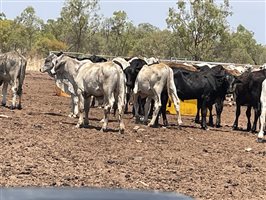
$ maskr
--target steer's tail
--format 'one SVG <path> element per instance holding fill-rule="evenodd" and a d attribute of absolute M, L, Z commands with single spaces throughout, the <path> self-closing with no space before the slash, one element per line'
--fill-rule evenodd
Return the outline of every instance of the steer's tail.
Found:
<path fill-rule="evenodd" d="M 169 71 L 167 79 L 167 89 L 169 98 L 171 99 L 174 104 L 178 119 L 178 125 L 181 125 L 182 123 L 180 111 L 180 101 L 177 95 L 176 88 L 174 83 L 174 79 L 173 70 L 169 67 L 168 66 Z"/>
<path fill-rule="evenodd" d="M 115 96 L 117 97 L 115 97 L 117 104 L 118 112 L 119 116 L 118 117 L 120 125 L 119 124 L 119 129 L 120 133 L 123 133 L 125 128 L 125 126 L 123 122 L 124 109 L 125 103 L 125 93 L 126 89 L 125 80 L 125 76 L 123 70 L 119 67 L 121 66 L 117 66 L 118 79 L 117 82 L 117 88 Z"/>
<path fill-rule="evenodd" d="M 18 77 L 18 88 L 17 93 L 20 97 L 22 94 L 22 88 L 25 77 L 26 69 L 27 61 L 25 57 L 21 55 L 20 56 L 20 61 L 19 65 L 20 67 L 20 71 Z"/>

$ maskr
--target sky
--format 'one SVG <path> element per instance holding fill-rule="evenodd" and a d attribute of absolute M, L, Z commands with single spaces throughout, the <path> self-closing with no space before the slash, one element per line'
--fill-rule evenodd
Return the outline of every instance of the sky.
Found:
<path fill-rule="evenodd" d="M 100 8 L 99 13 L 106 17 L 111 17 L 114 11 L 123 10 L 127 13 L 128 18 L 136 25 L 140 23 L 149 23 L 162 29 L 167 28 L 166 19 L 168 15 L 168 11 L 170 7 L 176 7 L 177 0 L 99 0 Z M 266 0 L 229 0 L 229 2 L 233 15 L 227 19 L 232 30 L 235 31 L 238 25 L 241 24 L 250 31 L 254 32 L 254 37 L 258 43 L 266 45 Z M 0 8 L 1 12 L 4 12 L 8 19 L 13 19 L 21 13 L 26 7 L 30 6 L 34 7 L 37 16 L 46 21 L 49 19 L 56 19 L 59 15 L 64 2 L 63 0 L 0 0 Z M 215 1 L 219 3 L 219 0 Z"/>

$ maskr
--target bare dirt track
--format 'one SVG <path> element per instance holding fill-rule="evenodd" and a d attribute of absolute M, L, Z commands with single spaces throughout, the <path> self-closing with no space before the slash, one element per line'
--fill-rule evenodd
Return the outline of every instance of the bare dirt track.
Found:
<path fill-rule="evenodd" d="M 96 187 L 126 188 L 177 192 L 200 199 L 266 199 L 266 143 L 256 144 L 256 135 L 242 131 L 233 131 L 231 127 L 233 123 L 235 108 L 225 106 L 222 117 L 222 128 L 211 128 L 207 131 L 201 130 L 199 125 L 193 123 L 193 117 L 183 116 L 183 128 L 179 131 L 176 126 L 155 129 L 140 125 L 143 130 L 138 132 L 133 131 L 135 124 L 130 114 L 125 115 L 126 133 L 120 136 L 118 132 L 118 123 L 112 116 L 109 124 L 110 130 L 104 133 L 100 132 L 100 120 L 104 112 L 98 108 L 91 108 L 90 113 L 90 120 L 91 128 L 85 129 L 79 129 L 75 128 L 76 119 L 69 118 L 69 98 L 56 96 L 54 90 L 54 82 L 48 75 L 35 72 L 27 72 L 24 86 L 23 109 L 12 111 L 5 107 L 0 107 L 0 114 L 9 116 L 9 118 L 0 118 L 1 133 L 0 138 L 1 149 L 0 154 L 0 186 L 64 186 L 79 187 L 83 186 Z M 243 109 L 239 125 L 244 128 L 246 121 Z M 170 124 L 176 124 L 176 117 L 168 115 Z"/>

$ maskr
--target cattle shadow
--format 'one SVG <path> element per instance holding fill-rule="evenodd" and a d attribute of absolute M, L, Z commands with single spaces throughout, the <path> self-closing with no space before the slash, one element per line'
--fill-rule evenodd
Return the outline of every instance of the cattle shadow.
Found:
<path fill-rule="evenodd" d="M 44 115 L 57 116 L 65 116 L 63 114 L 51 112 L 46 112 L 42 114 L 44 114 Z"/>
<path fill-rule="evenodd" d="M 69 122 L 63 121 L 61 123 L 63 124 L 74 125 L 74 126 L 78 123 L 73 122 Z"/>
<path fill-rule="evenodd" d="M 266 139 L 257 139 L 256 142 L 259 143 L 266 143 Z"/>
<path fill-rule="evenodd" d="M 96 121 L 100 122 L 103 118 L 98 119 L 100 118 L 89 117 L 89 122 L 91 120 L 92 121 Z M 118 122 L 118 119 L 108 119 L 108 123 L 111 122 Z"/>
<path fill-rule="evenodd" d="M 200 127 L 192 125 L 187 125 L 181 124 L 183 125 L 179 126 L 176 124 L 170 124 L 165 128 L 172 129 L 177 129 L 182 130 L 186 128 L 197 129 L 197 130 L 202 129 Z"/>
<path fill-rule="evenodd" d="M 94 129 L 100 132 L 104 133 L 113 132 L 117 132 L 118 134 L 119 130 L 118 129 L 108 128 L 103 132 L 101 130 L 102 127 L 97 126 L 93 125 L 89 125 L 85 127 L 82 127 L 82 129 L 89 129 L 87 130 L 92 129 Z"/>

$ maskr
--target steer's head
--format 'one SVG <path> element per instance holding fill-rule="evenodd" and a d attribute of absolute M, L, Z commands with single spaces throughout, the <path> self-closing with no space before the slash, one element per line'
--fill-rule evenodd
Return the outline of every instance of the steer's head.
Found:
<path fill-rule="evenodd" d="M 124 71 L 126 78 L 126 86 L 132 89 L 134 88 L 135 81 L 139 71 L 138 69 L 130 67 L 127 67 Z"/>
<path fill-rule="evenodd" d="M 50 71 L 51 74 L 54 75 L 60 73 L 60 71 L 62 71 L 63 66 L 65 66 L 68 57 L 67 57 L 63 55 L 60 56 L 56 58 L 53 66 L 51 70 Z"/>
<path fill-rule="evenodd" d="M 55 63 L 55 61 L 57 57 L 55 54 L 51 54 L 46 58 L 45 59 L 44 64 L 45 65 L 41 66 L 40 71 L 41 72 L 43 73 L 48 72 L 54 67 Z"/>
<path fill-rule="evenodd" d="M 53 53 L 50 54 L 50 55 L 45 58 L 44 64 L 42 67 L 41 65 L 40 72 L 44 73 L 47 72 L 51 75 L 50 70 L 51 72 L 52 68 L 56 65 L 56 62 L 57 58 L 63 54 L 63 52 L 61 52 L 57 54 Z"/>
<path fill-rule="evenodd" d="M 227 84 L 228 88 L 227 86 L 227 92 L 226 93 L 228 94 L 232 94 L 234 92 L 235 88 L 234 84 L 235 82 L 235 76 L 232 75 L 227 73 L 225 76 L 225 77 Z"/>

